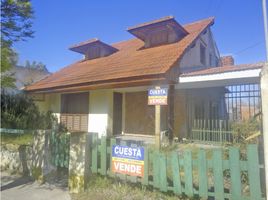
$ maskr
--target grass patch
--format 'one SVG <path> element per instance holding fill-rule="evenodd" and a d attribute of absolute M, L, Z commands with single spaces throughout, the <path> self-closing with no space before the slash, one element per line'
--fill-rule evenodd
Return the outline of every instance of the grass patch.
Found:
<path fill-rule="evenodd" d="M 20 134 L 5 133 L 1 133 L 1 144 L 7 144 L 24 145 L 31 145 L 33 142 L 33 134 L 29 132 L 28 133 Z"/>
<path fill-rule="evenodd" d="M 154 200 L 190 200 L 191 198 L 175 196 L 173 193 L 163 193 L 157 190 L 153 190 L 152 188 L 146 187 L 139 184 L 128 183 L 115 179 L 99 176 L 94 175 L 89 179 L 91 179 L 89 183 L 88 188 L 85 192 L 77 194 L 71 194 L 72 200 L 89 200 L 93 199 L 104 200 L 139 200 L 143 199 Z"/>

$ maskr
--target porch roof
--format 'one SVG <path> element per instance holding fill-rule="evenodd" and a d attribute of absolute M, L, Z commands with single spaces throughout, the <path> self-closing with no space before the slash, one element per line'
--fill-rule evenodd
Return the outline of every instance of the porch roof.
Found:
<path fill-rule="evenodd" d="M 143 49 L 144 42 L 137 38 L 110 45 L 119 50 L 110 56 L 89 60 L 82 60 L 68 66 L 40 81 L 32 85 L 26 87 L 25 90 L 31 92 L 51 92 L 72 90 L 104 88 L 119 87 L 136 86 L 149 84 L 150 85 L 157 81 L 157 83 L 164 81 L 171 81 L 168 75 L 171 69 L 176 66 L 188 47 L 194 42 L 205 29 L 214 23 L 214 18 L 209 18 L 184 25 L 183 27 L 189 34 L 179 41 L 174 43 Z"/>
<path fill-rule="evenodd" d="M 261 70 L 264 65 L 264 62 L 257 63 L 251 64 L 246 64 L 227 66 L 222 66 L 222 67 L 202 69 L 197 71 L 187 72 L 181 74 L 178 79 L 179 84 L 175 87 L 183 89 L 192 88 L 216 87 L 232 85 L 246 84 L 251 83 L 259 83 L 260 75 Z"/>

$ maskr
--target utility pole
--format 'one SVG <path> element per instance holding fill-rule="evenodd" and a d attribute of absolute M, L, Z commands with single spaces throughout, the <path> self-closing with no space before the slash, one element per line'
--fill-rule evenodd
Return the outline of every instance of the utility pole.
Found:
<path fill-rule="evenodd" d="M 267 19 L 267 7 L 266 0 L 262 0 L 263 14 L 264 25 L 265 39 L 266 55 L 266 62 L 268 62 L 268 26 L 267 22 L 268 24 Z"/>
<path fill-rule="evenodd" d="M 266 194 L 266 198 L 267 200 L 268 192 L 268 33 L 267 14 L 267 9 L 266 0 L 262 0 L 263 14 L 264 27 L 265 37 L 266 57 L 266 61 L 261 72 L 261 79 L 260 83 L 261 87 L 261 96 L 262 106 L 263 134 L 264 157 L 265 171 L 265 184 Z"/>

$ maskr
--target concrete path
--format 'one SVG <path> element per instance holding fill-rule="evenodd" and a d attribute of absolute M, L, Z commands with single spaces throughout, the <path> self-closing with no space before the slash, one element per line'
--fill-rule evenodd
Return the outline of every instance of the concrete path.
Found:
<path fill-rule="evenodd" d="M 55 184 L 51 184 L 47 183 L 40 185 L 39 183 L 31 181 L 29 178 L 25 177 L 14 176 L 4 172 L 1 172 L 1 188 L 0 199 L 3 200 L 45 200 L 49 199 L 58 200 L 71 200 L 69 193 L 67 188 L 64 188 Z"/>

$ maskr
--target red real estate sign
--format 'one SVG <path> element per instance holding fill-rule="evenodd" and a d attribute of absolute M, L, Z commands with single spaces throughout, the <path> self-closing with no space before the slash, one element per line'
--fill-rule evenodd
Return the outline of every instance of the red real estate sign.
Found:
<path fill-rule="evenodd" d="M 168 100 L 167 102 L 168 94 L 168 88 L 160 88 L 158 89 L 149 89 L 148 92 L 148 105 L 168 105 Z"/>

